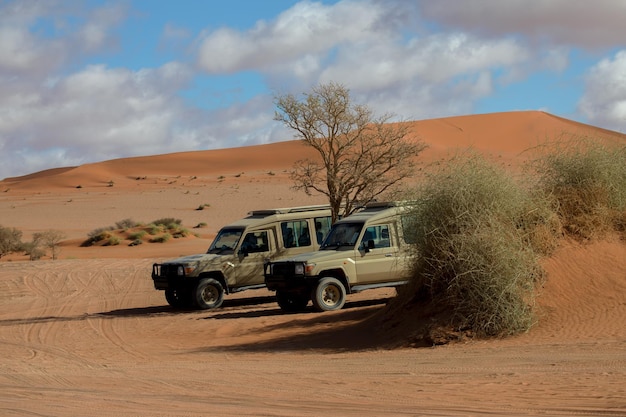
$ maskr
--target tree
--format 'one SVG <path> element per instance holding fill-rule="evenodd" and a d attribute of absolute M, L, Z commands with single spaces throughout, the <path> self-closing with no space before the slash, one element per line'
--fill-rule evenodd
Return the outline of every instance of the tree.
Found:
<path fill-rule="evenodd" d="M 63 232 L 56 230 L 49 230 L 33 234 L 33 240 L 32 244 L 35 251 L 39 246 L 40 244 L 47 248 L 51 250 L 51 255 L 53 260 L 56 260 L 58 256 L 59 244 L 66 236 Z"/>
<path fill-rule="evenodd" d="M 274 98 L 277 108 L 274 118 L 295 131 L 295 138 L 314 148 L 320 154 L 321 160 L 302 159 L 296 162 L 291 174 L 295 189 L 305 191 L 309 196 L 314 191 L 327 196 L 331 209 L 333 223 L 341 216 L 349 215 L 362 205 L 372 201 L 383 192 L 389 191 L 414 172 L 414 157 L 427 147 L 422 142 L 405 140 L 409 130 L 404 123 L 388 123 L 393 115 L 387 114 L 375 118 L 373 112 L 365 105 L 353 104 L 348 89 L 343 85 L 332 82 L 314 87 L 311 92 L 300 98 L 290 94 Z"/>
<path fill-rule="evenodd" d="M 3 256 L 18 250 L 21 248 L 22 242 L 21 243 L 22 232 L 14 228 L 8 228 L 0 226 L 0 258 Z"/>

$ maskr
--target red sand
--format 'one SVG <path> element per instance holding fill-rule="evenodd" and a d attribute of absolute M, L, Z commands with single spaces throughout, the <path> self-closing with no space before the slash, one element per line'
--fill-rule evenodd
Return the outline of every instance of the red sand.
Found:
<path fill-rule="evenodd" d="M 548 275 L 538 301 L 538 323 L 529 333 L 502 340 L 475 341 L 433 348 L 384 350 L 356 325 L 380 310 L 394 291 L 377 290 L 350 296 L 345 309 L 339 312 L 282 314 L 267 290 L 249 291 L 227 297 L 224 308 L 215 311 L 179 312 L 167 308 L 162 293 L 153 289 L 149 269 L 154 261 L 205 251 L 217 229 L 253 209 L 322 203 L 325 199 L 292 192 L 287 172 L 295 160 L 312 152 L 294 141 L 253 147 L 123 159 L 48 171 L 0 182 L 0 225 L 22 229 L 26 241 L 32 233 L 54 228 L 67 234 L 59 260 L 30 262 L 17 254 L 0 259 L 0 416 L 44 415 L 49 416 L 359 416 L 594 415 L 626 416 L 626 244 L 618 239 L 582 245 L 566 241 L 544 264 Z M 411 128 L 431 147 L 419 158 L 424 163 L 435 162 L 449 153 L 471 148 L 515 168 L 531 154 L 527 150 L 564 134 L 586 135 L 624 143 L 626 136 L 537 112 L 516 112 L 416 121 Z M 188 228 L 205 221 L 209 227 L 194 230 L 199 236 L 160 244 L 81 248 L 88 232 L 126 218 L 147 222 L 164 217 L 180 218 Z"/>

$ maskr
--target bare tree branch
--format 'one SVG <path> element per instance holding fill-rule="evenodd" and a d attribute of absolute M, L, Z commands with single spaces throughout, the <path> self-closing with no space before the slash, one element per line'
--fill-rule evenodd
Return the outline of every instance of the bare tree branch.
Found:
<path fill-rule="evenodd" d="M 306 94 L 300 99 L 293 95 L 278 96 L 275 100 L 276 106 L 275 119 L 295 131 L 295 138 L 303 141 L 319 153 L 321 161 L 303 160 L 297 161 L 291 174 L 295 189 L 302 190 L 309 195 L 313 192 L 318 192 L 328 197 L 333 216 L 333 223 L 341 216 L 348 216 L 361 205 L 371 201 L 413 174 L 415 166 L 413 158 L 426 148 L 425 143 L 405 140 L 409 130 L 403 123 L 388 123 L 392 116 L 388 114 L 376 118 L 366 105 L 352 104 L 348 88 L 332 82 L 314 87 L 311 93 Z"/>

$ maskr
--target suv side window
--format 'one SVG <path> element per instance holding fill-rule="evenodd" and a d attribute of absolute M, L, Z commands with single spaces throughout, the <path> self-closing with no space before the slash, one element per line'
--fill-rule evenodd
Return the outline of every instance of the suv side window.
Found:
<path fill-rule="evenodd" d="M 417 242 L 416 236 L 414 232 L 413 232 L 416 228 L 416 222 L 414 217 L 403 215 L 401 218 L 401 223 L 403 240 L 408 244 L 413 244 Z"/>
<path fill-rule="evenodd" d="M 308 220 L 294 220 L 281 223 L 281 229 L 284 245 L 286 248 L 307 246 L 311 246 L 311 238 L 308 226 Z"/>
<path fill-rule="evenodd" d="M 373 242 L 374 248 L 383 248 L 390 247 L 391 245 L 389 230 L 389 225 L 376 225 L 367 227 L 364 233 L 361 243 L 361 247 L 365 248 L 369 247 L 369 241 Z"/>
<path fill-rule="evenodd" d="M 269 251 L 268 231 L 257 231 L 253 232 L 247 233 L 245 237 L 241 246 L 241 250 L 248 253 L 253 253 L 264 252 Z"/>
<path fill-rule="evenodd" d="M 317 243 L 321 245 L 323 241 L 329 233 L 331 226 L 331 219 L 330 215 L 325 217 L 318 217 L 314 218 L 315 224 L 316 239 Z"/>

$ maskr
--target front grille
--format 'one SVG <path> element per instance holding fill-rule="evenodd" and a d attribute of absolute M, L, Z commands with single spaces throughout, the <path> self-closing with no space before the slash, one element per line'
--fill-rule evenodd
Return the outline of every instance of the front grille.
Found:
<path fill-rule="evenodd" d="M 295 275 L 294 268 L 295 270 L 295 264 L 293 263 L 275 263 L 277 264 L 273 264 L 272 273 L 272 275 L 277 276 L 284 276 L 286 277 Z"/>
<path fill-rule="evenodd" d="M 180 264 L 153 264 L 153 276 L 160 277 L 179 277 L 178 273 L 181 266 Z M 183 270 L 184 272 L 184 267 Z"/>

